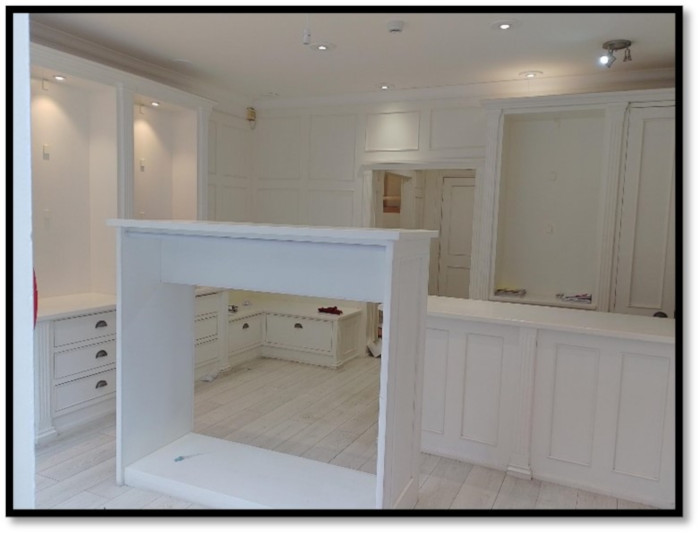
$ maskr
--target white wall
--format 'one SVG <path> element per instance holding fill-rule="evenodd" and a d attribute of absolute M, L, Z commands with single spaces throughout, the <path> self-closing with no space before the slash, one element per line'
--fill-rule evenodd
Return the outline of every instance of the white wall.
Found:
<path fill-rule="evenodd" d="M 44 82 L 46 89 L 42 89 L 42 80 L 32 79 L 32 185 L 33 201 L 34 261 L 39 291 L 42 298 L 74 293 L 89 292 L 91 280 L 90 271 L 90 226 L 89 147 L 90 115 L 89 97 L 86 92 L 54 82 Z M 47 144 L 46 155 L 42 148 Z"/>
<path fill-rule="evenodd" d="M 553 298 L 556 293 L 595 293 L 599 262 L 598 245 L 599 198 L 602 190 L 602 171 L 605 119 L 602 111 L 522 117 L 512 116 L 505 119 L 502 165 L 495 281 L 495 287 L 514 287 L 527 289 L 529 295 L 546 295 Z"/>
<path fill-rule="evenodd" d="M 363 170 L 375 167 L 387 167 L 397 163 L 416 167 L 475 168 L 483 158 L 485 115 L 475 98 L 446 100 L 283 109 L 259 109 L 257 125 L 251 136 L 246 135 L 230 116 L 219 113 L 213 115 L 210 124 L 210 137 L 216 154 L 210 153 L 210 180 L 209 184 L 210 204 L 219 220 L 249 220 L 256 222 L 329 226 L 361 226 L 363 218 L 363 184 Z"/>

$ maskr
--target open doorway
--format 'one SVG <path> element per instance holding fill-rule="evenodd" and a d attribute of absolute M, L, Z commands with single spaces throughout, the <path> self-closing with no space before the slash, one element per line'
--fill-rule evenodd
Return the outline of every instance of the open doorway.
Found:
<path fill-rule="evenodd" d="M 431 242 L 429 282 L 429 295 L 468 298 L 471 267 L 471 251 L 475 190 L 475 171 L 470 169 L 425 169 L 420 170 L 374 170 L 373 175 L 375 197 L 374 202 L 374 226 L 382 228 L 399 228 L 439 230 L 440 236 Z"/>

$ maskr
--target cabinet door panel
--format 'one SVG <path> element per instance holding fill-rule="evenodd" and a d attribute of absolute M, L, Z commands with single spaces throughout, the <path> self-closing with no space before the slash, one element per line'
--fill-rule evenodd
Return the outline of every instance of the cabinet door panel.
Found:
<path fill-rule="evenodd" d="M 649 315 L 662 310 L 671 318 L 675 309 L 674 279 L 675 237 L 674 227 L 675 215 L 674 167 L 675 163 L 675 107 L 669 107 L 634 109 L 630 111 L 626 161 L 622 199 L 614 312 Z"/>

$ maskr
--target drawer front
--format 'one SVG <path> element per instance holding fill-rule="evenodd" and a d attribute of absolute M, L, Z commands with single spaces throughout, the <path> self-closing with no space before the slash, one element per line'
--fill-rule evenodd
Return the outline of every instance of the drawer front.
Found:
<path fill-rule="evenodd" d="M 220 294 L 211 294 L 209 295 L 200 296 L 195 298 L 195 315 L 198 316 L 204 314 L 211 313 L 215 313 L 219 311 Z"/>
<path fill-rule="evenodd" d="M 291 316 L 275 315 L 269 314 L 266 321 L 266 343 L 301 349 L 308 349 L 326 352 L 332 352 L 333 322 Z"/>
<path fill-rule="evenodd" d="M 218 350 L 219 344 L 217 339 L 195 345 L 195 367 L 209 363 L 218 359 L 219 357 Z"/>
<path fill-rule="evenodd" d="M 218 315 L 213 315 L 198 319 L 195 322 L 195 338 L 196 342 L 209 338 L 218 336 Z"/>
<path fill-rule="evenodd" d="M 116 341 L 113 339 L 104 342 L 64 352 L 58 352 L 54 354 L 54 379 L 60 379 L 72 375 L 107 365 L 114 365 L 116 361 Z"/>
<path fill-rule="evenodd" d="M 263 315 L 257 315 L 243 319 L 230 321 L 228 331 L 228 344 L 229 352 L 233 352 L 240 349 L 261 344 L 262 340 L 263 322 Z"/>
<path fill-rule="evenodd" d="M 107 336 L 114 336 L 116 333 L 116 311 L 111 311 L 66 319 L 58 320 L 54 322 L 54 346 L 61 346 Z"/>
<path fill-rule="evenodd" d="M 82 403 L 102 397 L 115 392 L 116 386 L 116 370 L 107 371 L 69 382 L 55 387 L 55 410 L 60 411 Z"/>

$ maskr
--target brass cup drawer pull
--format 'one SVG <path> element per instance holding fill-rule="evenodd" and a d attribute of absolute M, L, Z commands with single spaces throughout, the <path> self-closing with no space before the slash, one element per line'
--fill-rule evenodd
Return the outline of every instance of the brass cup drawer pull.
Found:
<path fill-rule="evenodd" d="M 304 326 L 300 323 L 295 323 L 294 326 L 295 329 L 302 329 L 303 327 Z"/>
<path fill-rule="evenodd" d="M 99 381 L 98 381 L 95 387 L 95 389 L 100 389 L 98 388 L 106 387 L 108 384 L 106 380 L 101 380 Z"/>
<path fill-rule="evenodd" d="M 99 350 L 95 355 L 96 360 L 97 359 L 105 357 L 109 356 L 108 355 L 107 351 L 103 350 Z"/>
<path fill-rule="evenodd" d="M 249 328 L 249 324 L 248 323 L 244 323 L 242 326 L 243 331 L 244 330 Z"/>
<path fill-rule="evenodd" d="M 95 325 L 95 328 L 104 328 L 108 326 L 107 322 L 103 320 L 99 320 Z"/>

